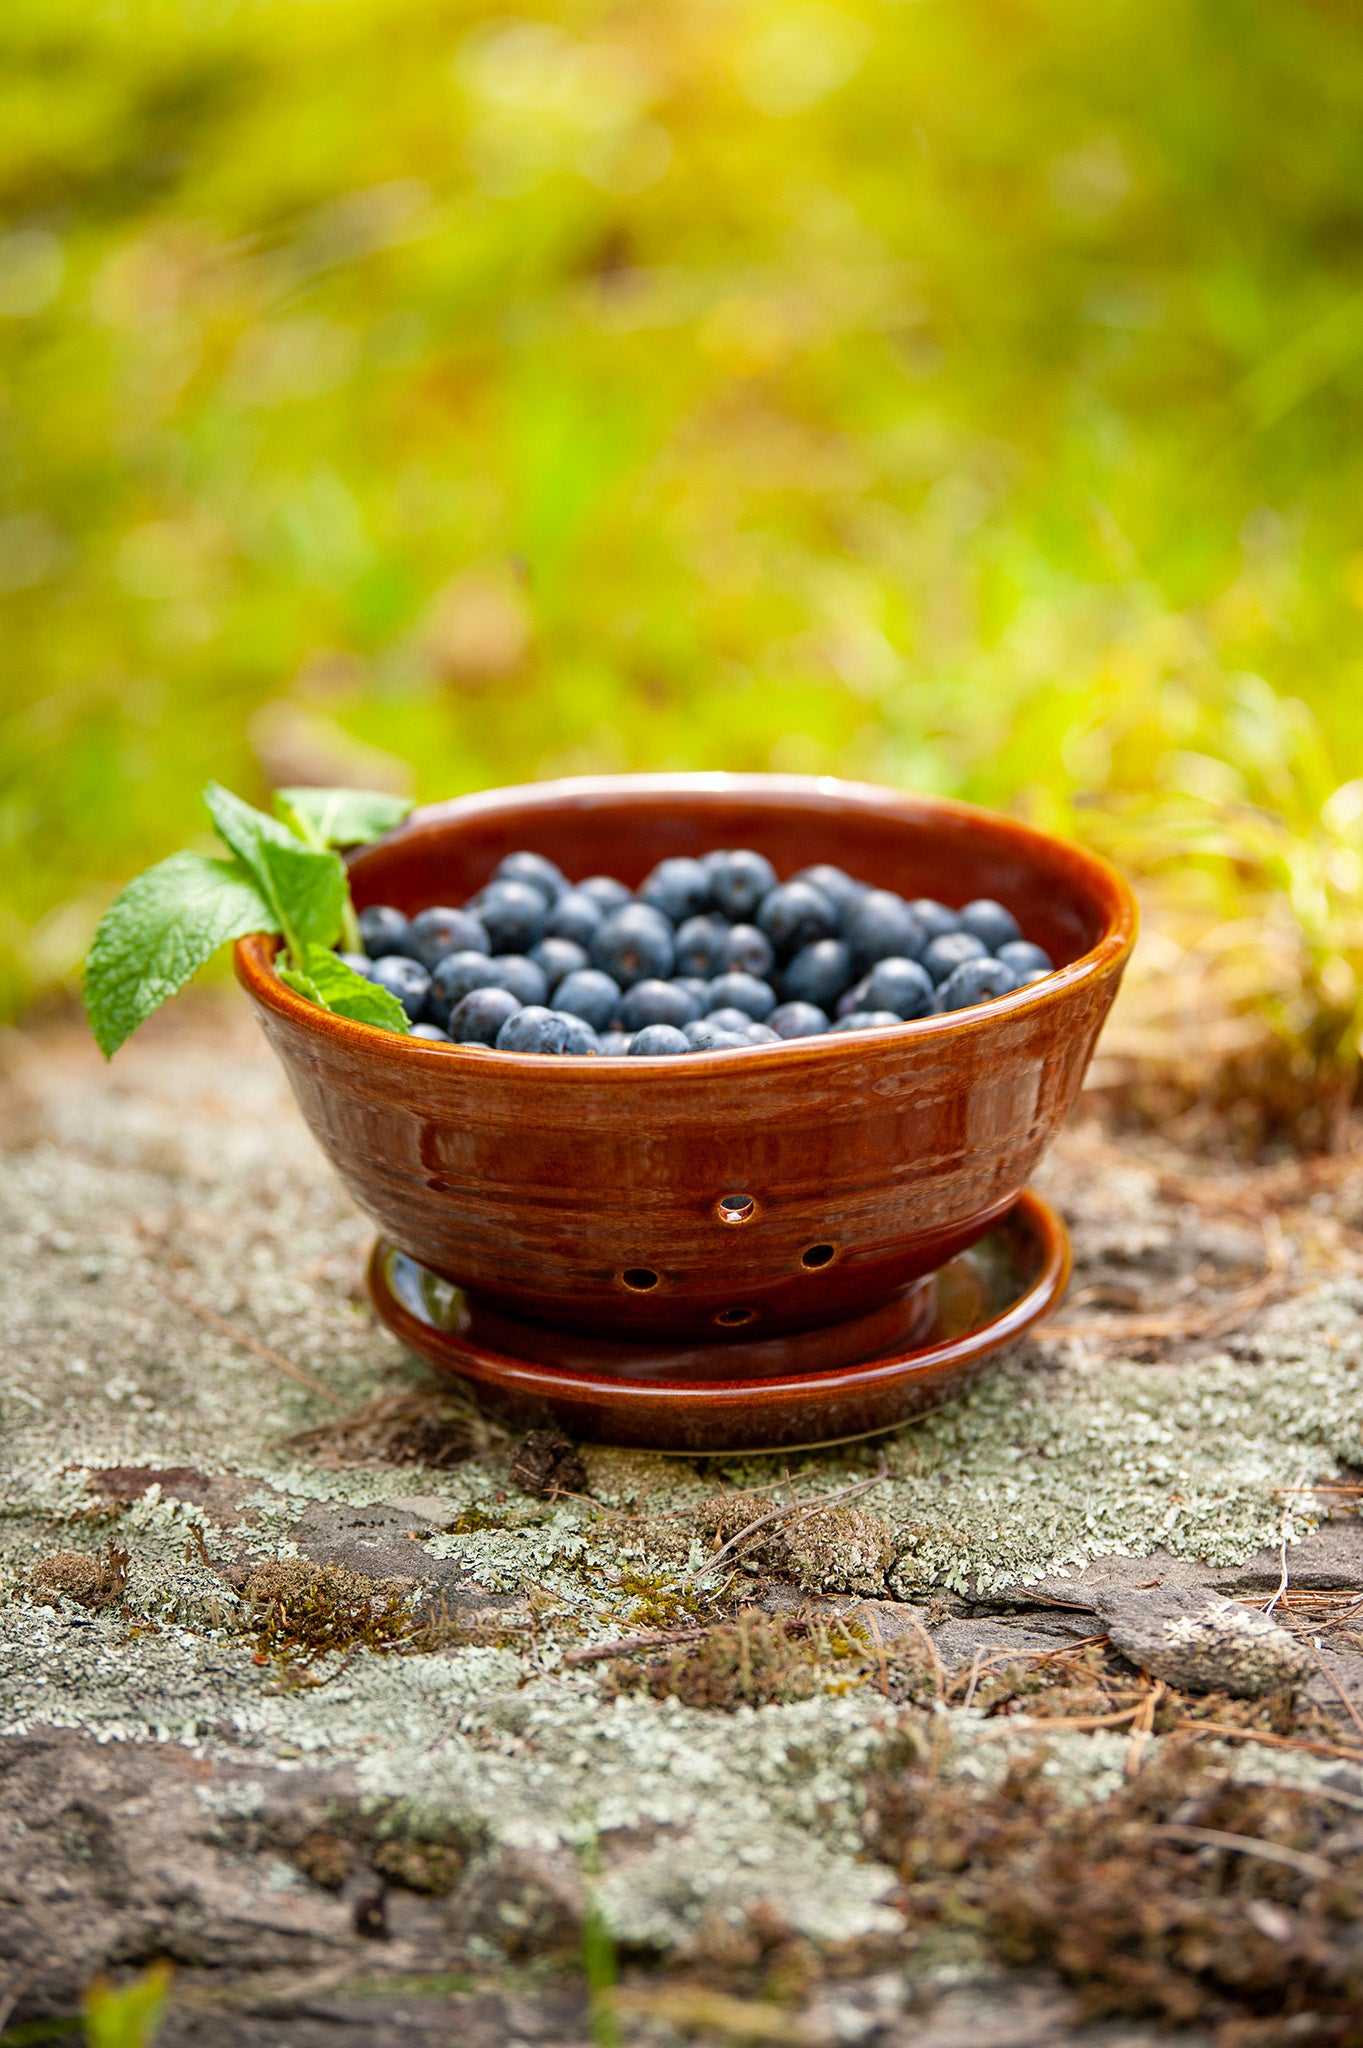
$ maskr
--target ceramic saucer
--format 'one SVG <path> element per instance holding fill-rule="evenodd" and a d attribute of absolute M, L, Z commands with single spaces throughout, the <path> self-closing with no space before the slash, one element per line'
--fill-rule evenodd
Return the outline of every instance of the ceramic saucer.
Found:
<path fill-rule="evenodd" d="M 472 1384 L 489 1407 L 526 1428 L 553 1421 L 575 1439 L 686 1454 L 808 1448 L 879 1433 L 936 1407 L 974 1382 L 1009 1346 L 1057 1305 L 1070 1278 L 1070 1246 L 1065 1226 L 1051 1206 L 1029 1189 L 991 1232 L 886 1309 L 842 1328 L 840 1347 L 863 1355 L 810 1367 L 809 1339 L 828 1357 L 829 1332 L 807 1332 L 794 1338 L 673 1352 L 562 1333 L 494 1313 L 381 1238 L 371 1257 L 368 1282 L 375 1309 L 386 1327 L 414 1352 Z"/>

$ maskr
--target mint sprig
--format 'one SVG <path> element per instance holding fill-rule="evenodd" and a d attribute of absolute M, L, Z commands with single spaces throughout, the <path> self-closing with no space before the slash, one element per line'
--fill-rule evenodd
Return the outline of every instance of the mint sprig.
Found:
<path fill-rule="evenodd" d="M 286 787 L 275 792 L 275 810 L 284 823 L 309 844 L 321 847 L 344 847 L 369 842 L 398 824 L 412 808 L 411 800 L 382 792 L 306 787 Z"/>
<path fill-rule="evenodd" d="M 365 980 L 329 950 L 340 934 L 358 951 L 358 933 L 344 865 L 332 848 L 370 841 L 401 820 L 411 804 L 381 793 L 301 789 L 280 792 L 281 819 L 272 818 L 211 782 L 203 798 L 229 857 L 216 859 L 190 850 L 172 855 L 129 883 L 100 920 L 85 963 L 84 998 L 92 1031 L 106 1059 L 224 944 L 255 932 L 280 934 L 285 943 L 279 971 L 284 982 L 325 1009 L 383 1028 L 406 1033 L 411 1028 L 398 1000 Z"/>
<path fill-rule="evenodd" d="M 295 966 L 302 970 L 304 949 L 310 944 L 331 945 L 340 933 L 347 886 L 343 864 L 335 852 L 306 844 L 284 825 L 252 807 L 215 782 L 209 782 L 203 798 L 220 837 L 249 869 L 273 913 L 273 929 L 281 933 Z"/>
<path fill-rule="evenodd" d="M 353 1020 L 404 1033 L 410 1032 L 410 1025 L 400 1002 L 390 991 L 367 980 L 327 947 L 314 944 L 306 946 L 302 970 L 282 962 L 278 967 L 279 976 L 290 988 L 330 1011 Z"/>

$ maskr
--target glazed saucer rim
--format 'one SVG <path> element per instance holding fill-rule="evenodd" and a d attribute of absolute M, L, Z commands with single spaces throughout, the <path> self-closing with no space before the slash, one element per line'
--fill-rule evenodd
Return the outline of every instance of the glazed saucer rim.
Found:
<path fill-rule="evenodd" d="M 392 1293 L 384 1268 L 393 1243 L 382 1236 L 375 1241 L 367 1268 L 368 1292 L 380 1322 L 412 1350 L 442 1368 L 511 1393 L 592 1401 L 637 1411 L 699 1404 L 710 1410 L 778 1410 L 824 1391 L 831 1397 L 973 1365 L 1020 1338 L 1058 1304 L 1068 1284 L 1072 1260 L 1068 1232 L 1058 1212 L 1036 1191 L 1028 1187 L 979 1242 L 1013 1230 L 1031 1238 L 1038 1251 L 1038 1269 L 1015 1298 L 970 1330 L 854 1363 L 797 1373 L 718 1380 L 637 1378 L 546 1365 L 492 1350 L 416 1316 Z"/>

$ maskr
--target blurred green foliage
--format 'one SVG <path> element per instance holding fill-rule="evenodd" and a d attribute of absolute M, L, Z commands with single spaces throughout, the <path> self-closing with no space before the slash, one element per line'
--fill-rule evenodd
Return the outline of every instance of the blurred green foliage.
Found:
<path fill-rule="evenodd" d="M 105 1979 L 97 1979 L 87 1990 L 83 2003 L 86 2048 L 150 2048 L 159 2034 L 173 1974 L 169 1965 L 161 1961 L 128 1983 L 116 1986 Z"/>
<path fill-rule="evenodd" d="M 267 781 L 401 781 L 409 762 L 421 797 L 551 772 L 667 765 L 837 771 L 963 793 L 1087 830 L 1093 792 L 1166 790 L 1190 755 L 1233 761 L 1247 673 L 1310 709 L 1323 789 L 1354 772 L 1363 725 L 1363 289 L 1363 29 L 1349 0 L 1166 0 L 592 0 L 499 9 L 457 0 L 9 0 L 0 23 L 0 975 L 6 1007 L 70 975 L 101 907 L 127 875 L 201 832 L 196 793 L 210 774 L 258 800 Z"/>

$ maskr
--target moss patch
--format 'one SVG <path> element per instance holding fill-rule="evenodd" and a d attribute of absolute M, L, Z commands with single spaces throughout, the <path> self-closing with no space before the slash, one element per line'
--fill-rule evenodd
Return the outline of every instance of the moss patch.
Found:
<path fill-rule="evenodd" d="M 1325 2043 L 1352 2048 L 1363 2039 L 1363 1947 L 1357 1932 L 1363 1910 L 1363 1843 L 1356 1817 L 1325 1796 L 1294 1786 L 1238 1783 L 1204 1766 L 1197 1756 L 1173 1747 L 1129 1784 L 1094 1805 L 1067 1806 L 1038 1758 L 1012 1765 L 1000 1783 L 982 1792 L 921 1765 L 873 1786 L 866 1817 L 867 1843 L 898 1872 L 914 1929 L 973 1923 L 1004 1962 L 1055 1966 L 1079 1992 L 1088 2016 L 1151 2016 L 1171 2023 L 1257 2021 L 1261 2027 L 1237 2040 Z"/>
<path fill-rule="evenodd" d="M 261 1656 L 313 1659 L 333 1651 L 390 1649 L 412 1637 L 415 1626 L 406 1592 L 331 1565 L 318 1566 L 294 1557 L 259 1563 L 239 1575 L 239 1590 L 247 1610 L 248 1624 Z"/>
<path fill-rule="evenodd" d="M 745 1608 L 732 1620 L 710 1629 L 701 1640 L 640 1660 L 621 1658 L 610 1661 L 601 1681 L 607 1696 L 642 1691 L 657 1699 L 676 1699 L 691 1708 L 726 1711 L 808 1699 L 818 1694 L 843 1691 L 877 1683 L 886 1698 L 902 1699 L 930 1695 L 936 1682 L 931 1658 L 917 1638 L 902 1638 L 887 1647 L 862 1621 L 834 1622 L 798 1617 L 771 1618 L 758 1608 Z"/>
<path fill-rule="evenodd" d="M 110 1539 L 104 1552 L 95 1554 L 64 1548 L 38 1561 L 30 1572 L 30 1588 L 35 1599 L 41 1602 L 52 1602 L 55 1596 L 63 1596 L 92 1611 L 119 1605 L 127 1586 L 129 1552 Z"/>

